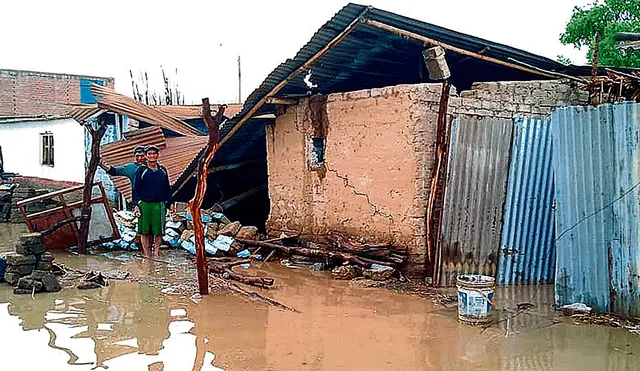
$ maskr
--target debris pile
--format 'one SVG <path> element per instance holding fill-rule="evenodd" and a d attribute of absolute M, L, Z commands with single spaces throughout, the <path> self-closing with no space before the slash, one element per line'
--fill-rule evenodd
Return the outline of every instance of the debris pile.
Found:
<path fill-rule="evenodd" d="M 295 236 L 288 236 L 284 235 L 278 238 L 263 241 L 246 239 L 236 236 L 236 242 L 242 245 L 257 247 L 251 254 L 255 255 L 263 249 L 269 251 L 265 262 L 276 252 L 287 257 L 281 262 L 288 267 L 293 267 L 297 264 L 309 265 L 311 271 L 330 270 L 334 278 L 348 280 L 362 276 L 372 280 L 383 281 L 395 276 L 404 280 L 401 270 L 403 264 L 406 260 L 407 254 L 406 247 L 399 247 L 388 244 L 369 244 L 352 240 L 339 233 L 333 232 L 325 236 L 306 239 Z"/>
<path fill-rule="evenodd" d="M 61 286 L 53 270 L 53 256 L 50 252 L 46 252 L 42 241 L 42 237 L 40 233 L 29 233 L 21 236 L 14 252 L 10 252 L 6 253 L 0 257 L 6 264 L 6 270 L 4 276 L 4 280 L 11 285 L 16 287 L 13 294 L 30 294 L 42 292 L 56 292 L 61 290 Z"/>

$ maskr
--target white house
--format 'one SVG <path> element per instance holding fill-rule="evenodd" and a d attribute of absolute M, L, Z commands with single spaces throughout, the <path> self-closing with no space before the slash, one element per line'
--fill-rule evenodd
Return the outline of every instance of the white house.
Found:
<path fill-rule="evenodd" d="M 84 129 L 75 119 L 58 116 L 13 116 L 11 117 L 0 117 L 0 147 L 2 151 L 5 172 L 17 173 L 23 176 L 35 177 L 59 181 L 83 182 L 85 170 L 85 136 Z"/>

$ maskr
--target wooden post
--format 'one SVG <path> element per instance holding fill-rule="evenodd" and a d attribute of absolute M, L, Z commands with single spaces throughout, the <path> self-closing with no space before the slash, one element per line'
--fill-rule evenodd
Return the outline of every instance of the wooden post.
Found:
<path fill-rule="evenodd" d="M 89 122 L 84 125 L 91 136 L 91 157 L 85 175 L 81 213 L 80 219 L 80 226 L 78 232 L 78 252 L 81 254 L 86 254 L 88 234 L 91 215 L 91 209 L 92 189 L 95 175 L 100 159 L 100 143 L 103 136 L 106 131 L 106 125 L 100 118 L 96 129 Z"/>
<path fill-rule="evenodd" d="M 198 164 L 197 177 L 197 183 L 193 198 L 189 201 L 189 209 L 193 220 L 195 241 L 196 259 L 200 295 L 208 295 L 208 278 L 207 265 L 205 253 L 205 245 L 204 226 L 201 219 L 201 207 L 205 194 L 207 186 L 207 178 L 209 165 L 219 147 L 219 126 L 223 119 L 223 116 L 226 105 L 221 105 L 214 118 L 211 115 L 211 110 L 208 98 L 202 98 L 203 106 L 202 115 L 208 131 L 209 137 L 208 143 L 203 156 L 201 156 Z"/>

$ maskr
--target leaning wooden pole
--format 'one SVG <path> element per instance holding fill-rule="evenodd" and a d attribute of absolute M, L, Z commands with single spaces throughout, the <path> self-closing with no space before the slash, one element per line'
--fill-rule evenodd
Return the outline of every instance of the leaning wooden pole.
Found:
<path fill-rule="evenodd" d="M 201 295 L 208 295 L 208 278 L 207 265 L 205 251 L 205 245 L 204 226 L 201 219 L 201 207 L 207 187 L 207 178 L 209 165 L 219 147 L 219 128 L 226 106 L 222 104 L 214 117 L 212 117 L 211 110 L 208 98 L 203 98 L 202 111 L 202 115 L 208 131 L 209 139 L 203 155 L 198 162 L 197 181 L 195 192 L 193 197 L 189 203 L 189 209 L 193 220 L 195 243 L 197 269 L 198 275 L 199 291 Z"/>
<path fill-rule="evenodd" d="M 94 178 L 100 159 L 100 146 L 101 140 L 106 130 L 106 125 L 101 121 L 99 121 L 96 129 L 89 123 L 85 124 L 86 130 L 90 133 L 91 139 L 91 157 L 85 175 L 80 222 L 80 226 L 78 232 L 78 252 L 81 254 L 86 254 L 89 229 L 91 214 L 91 201 Z"/>

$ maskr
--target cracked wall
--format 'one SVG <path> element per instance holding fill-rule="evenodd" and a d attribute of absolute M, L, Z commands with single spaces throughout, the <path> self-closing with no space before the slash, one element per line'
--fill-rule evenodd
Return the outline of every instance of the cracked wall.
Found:
<path fill-rule="evenodd" d="M 268 128 L 267 139 L 271 209 L 267 226 L 270 233 L 277 234 L 282 230 L 293 230 L 305 234 L 322 234 L 332 230 L 345 232 L 352 236 L 370 241 L 387 242 L 408 246 L 411 260 L 424 265 L 424 208 L 423 195 L 416 194 L 429 182 L 435 137 L 435 126 L 428 124 L 437 120 L 437 113 L 430 110 L 429 105 L 436 104 L 439 96 L 439 84 L 394 87 L 329 95 L 321 108 L 307 97 L 277 116 L 276 125 Z M 307 164 L 309 138 L 319 131 L 313 117 L 324 117 L 325 152 L 323 169 L 311 170 Z M 316 109 L 325 109 L 324 114 L 317 115 Z M 419 266 L 416 271 L 422 274 L 423 267 Z M 431 102 L 420 98 L 432 97 Z"/>
<path fill-rule="evenodd" d="M 305 234 L 323 234 L 329 231 L 340 231 L 364 240 L 407 245 L 409 253 L 406 275 L 424 276 L 426 247 L 424 218 L 434 159 L 435 134 L 441 89 L 441 84 L 414 84 L 333 94 L 320 98 L 304 98 L 297 105 L 279 109 L 275 125 L 267 127 L 267 150 L 271 207 L 267 228 L 270 234 L 276 235 L 285 230 Z M 558 105 L 586 103 L 586 94 L 564 80 L 544 81 L 478 83 L 469 91 L 463 91 L 459 96 L 452 87 L 448 114 L 468 114 L 489 117 L 546 116 Z M 310 139 L 320 133 L 325 136 L 324 165 L 313 170 L 308 164 Z"/>

